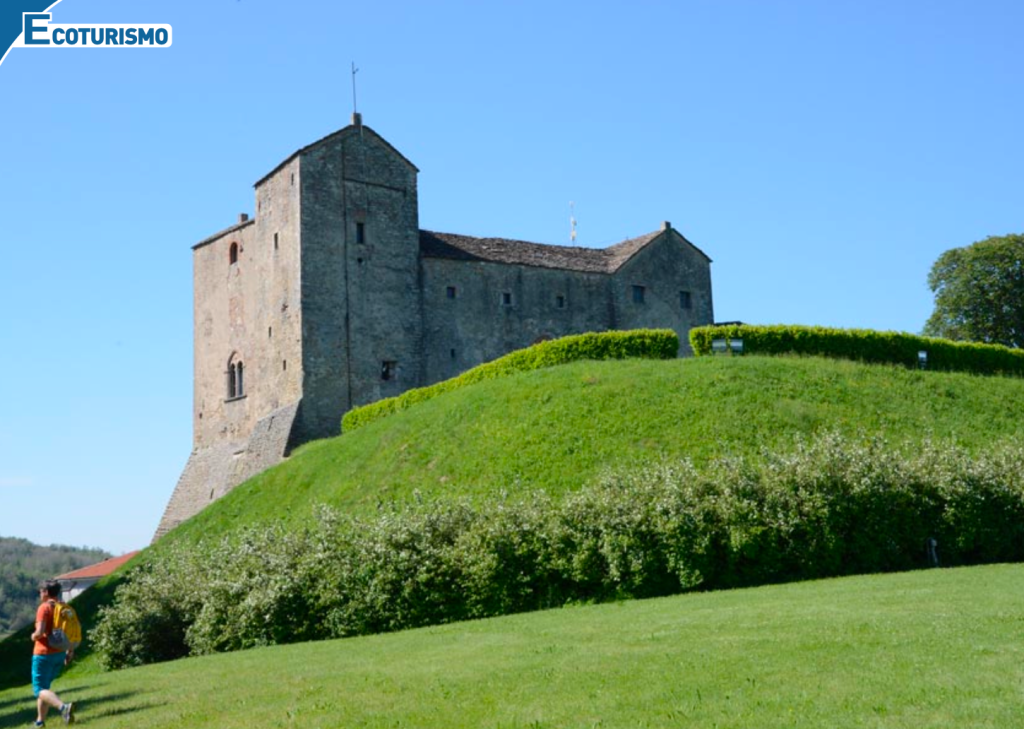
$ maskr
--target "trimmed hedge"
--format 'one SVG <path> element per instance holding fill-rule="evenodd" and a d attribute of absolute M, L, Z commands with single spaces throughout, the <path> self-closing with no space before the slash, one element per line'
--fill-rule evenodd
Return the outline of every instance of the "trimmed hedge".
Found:
<path fill-rule="evenodd" d="M 442 394 L 478 382 L 507 376 L 515 373 L 554 366 L 585 359 L 598 360 L 635 358 L 672 359 L 678 355 L 679 337 L 673 330 L 643 330 L 636 330 L 581 334 L 539 343 L 470 369 L 456 377 L 426 387 L 409 390 L 398 396 L 347 411 L 342 420 L 342 432 L 348 432 Z"/>
<path fill-rule="evenodd" d="M 769 355 L 794 354 L 822 356 L 855 360 L 867 363 L 884 363 L 918 367 L 918 351 L 928 351 L 927 368 L 931 370 L 954 371 L 982 374 L 1024 375 L 1024 350 L 989 344 L 960 342 L 903 333 L 860 329 L 843 329 L 794 325 L 723 325 L 693 328 L 690 332 L 690 343 L 696 356 L 711 355 L 713 339 L 742 339 L 744 354 L 762 354 Z"/>

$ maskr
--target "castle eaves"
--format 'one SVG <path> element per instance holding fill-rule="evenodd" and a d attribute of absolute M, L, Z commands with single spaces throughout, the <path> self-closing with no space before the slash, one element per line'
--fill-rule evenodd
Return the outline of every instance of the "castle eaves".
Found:
<path fill-rule="evenodd" d="M 604 249 L 598 249 L 535 243 L 501 238 L 481 238 L 463 235 L 420 230 L 420 249 L 423 257 L 471 261 L 480 261 L 606 274 L 614 273 L 638 252 L 666 231 L 660 230 L 627 240 Z M 693 246 L 702 256 L 707 257 L 700 249 Z"/>
<path fill-rule="evenodd" d="M 213 242 L 231 233 L 239 230 L 255 223 L 255 219 L 248 219 L 248 220 L 241 222 L 220 231 L 204 239 L 192 246 L 192 250 L 195 250 Z"/>

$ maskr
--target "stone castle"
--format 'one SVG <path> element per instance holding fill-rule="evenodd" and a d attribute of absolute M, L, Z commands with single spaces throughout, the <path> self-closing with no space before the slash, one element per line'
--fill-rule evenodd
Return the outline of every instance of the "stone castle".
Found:
<path fill-rule="evenodd" d="M 677 330 L 686 355 L 688 329 L 713 322 L 710 258 L 669 225 L 602 250 L 424 231 L 418 227 L 417 167 L 354 115 L 352 124 L 294 153 L 256 183 L 256 214 L 194 245 L 194 362 L 193 449 L 156 532 L 156 539 L 253 475 L 283 460 L 297 444 L 339 434 L 341 416 L 351 408 L 455 376 L 464 370 L 540 340 L 589 331 L 658 327 Z"/>

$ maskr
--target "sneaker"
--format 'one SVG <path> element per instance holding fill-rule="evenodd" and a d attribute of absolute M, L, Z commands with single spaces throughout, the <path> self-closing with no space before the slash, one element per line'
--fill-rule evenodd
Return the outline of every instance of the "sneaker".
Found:
<path fill-rule="evenodd" d="M 43 727 L 45 726 L 45 722 L 37 720 L 34 721 L 34 726 L 37 727 Z"/>
<path fill-rule="evenodd" d="M 61 711 L 61 715 L 65 724 L 69 724 L 74 723 L 74 710 L 72 702 L 68 702 L 62 707 Z"/>

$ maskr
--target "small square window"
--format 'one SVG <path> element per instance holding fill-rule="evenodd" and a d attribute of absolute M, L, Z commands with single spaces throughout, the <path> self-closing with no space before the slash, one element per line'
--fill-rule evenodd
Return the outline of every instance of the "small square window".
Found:
<path fill-rule="evenodd" d="M 692 299 L 690 291 L 680 291 L 680 307 L 683 309 L 692 309 Z"/>
<path fill-rule="evenodd" d="M 397 361 L 383 361 L 381 368 L 381 379 L 384 381 L 388 381 L 394 379 L 397 373 Z"/>
<path fill-rule="evenodd" d="M 556 295 L 556 307 L 560 309 L 564 309 L 566 304 L 565 296 L 561 295 Z"/>
<path fill-rule="evenodd" d="M 452 286 L 448 286 L 446 289 L 446 297 L 449 299 L 455 299 L 457 294 L 456 287 Z"/>
<path fill-rule="evenodd" d="M 641 304 L 645 302 L 645 297 L 646 287 L 639 285 L 632 285 L 632 296 L 633 302 Z"/>
<path fill-rule="evenodd" d="M 356 240 L 357 244 L 365 244 L 365 223 L 361 222 L 356 222 Z"/>
<path fill-rule="evenodd" d="M 512 306 L 512 296 L 510 292 L 502 292 L 502 306 Z"/>

